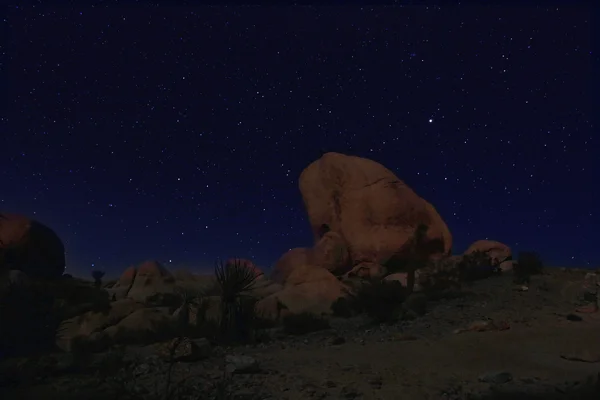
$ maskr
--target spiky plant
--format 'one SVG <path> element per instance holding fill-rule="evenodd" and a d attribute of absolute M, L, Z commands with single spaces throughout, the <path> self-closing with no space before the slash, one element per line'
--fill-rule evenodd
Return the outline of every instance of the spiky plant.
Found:
<path fill-rule="evenodd" d="M 206 294 L 202 291 L 198 290 L 189 290 L 181 287 L 176 289 L 176 294 L 179 298 L 179 308 L 181 308 L 180 317 L 178 321 L 180 331 L 185 332 L 190 331 L 188 330 L 194 326 L 191 325 L 197 325 L 204 321 L 204 315 L 209 305 L 206 298 Z M 191 308 L 195 306 L 197 314 L 195 324 L 189 319 Z"/>
<path fill-rule="evenodd" d="M 221 317 L 220 326 L 222 335 L 228 336 L 232 333 L 235 333 L 243 322 L 244 317 L 240 311 L 242 303 L 247 304 L 248 298 L 245 294 L 254 286 L 257 277 L 255 271 L 244 263 L 237 260 L 226 263 L 219 261 L 215 262 L 215 272 L 216 282 L 219 289 L 221 300 Z"/>

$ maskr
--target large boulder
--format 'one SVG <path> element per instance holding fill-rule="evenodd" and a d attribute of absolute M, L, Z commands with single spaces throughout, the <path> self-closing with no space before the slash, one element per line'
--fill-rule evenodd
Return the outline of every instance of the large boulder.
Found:
<path fill-rule="evenodd" d="M 379 264 L 371 262 L 361 262 L 355 266 L 343 277 L 346 279 L 357 278 L 369 280 L 373 280 L 382 279 L 387 273 L 387 268 Z"/>
<path fill-rule="evenodd" d="M 452 237 L 445 223 L 432 205 L 418 195 L 389 170 L 377 162 L 367 159 L 335 153 L 326 153 L 318 160 L 310 164 L 302 173 L 299 180 L 299 185 L 316 243 L 327 232 L 332 231 L 338 233 L 348 245 L 353 263 L 368 261 L 380 264 L 384 264 L 394 256 L 400 256 L 408 251 L 407 246 L 419 225 L 426 225 L 428 229 L 419 250 L 425 256 L 440 254 L 449 254 L 452 244 Z"/>
<path fill-rule="evenodd" d="M 271 274 L 271 280 L 280 284 L 284 284 L 289 276 L 296 268 L 312 264 L 310 262 L 312 249 L 306 248 L 293 248 L 282 255 L 276 263 Z"/>
<path fill-rule="evenodd" d="M 119 300 L 126 298 L 128 293 L 132 286 L 136 275 L 137 274 L 137 270 L 134 266 L 130 266 L 122 273 L 116 283 L 110 288 L 106 289 L 109 294 L 110 299 Z"/>
<path fill-rule="evenodd" d="M 335 274 L 342 274 L 350 270 L 352 265 L 350 257 L 349 249 L 343 238 L 338 233 L 330 231 L 324 234 L 316 243 L 308 254 L 308 262 L 312 265 L 327 269 L 329 271 Z"/>
<path fill-rule="evenodd" d="M 61 277 L 65 268 L 65 249 L 61 240 L 53 230 L 39 222 L 18 214 L 0 213 L 0 269 L 20 270 L 33 280 L 42 279 L 57 279 Z"/>
<path fill-rule="evenodd" d="M 176 294 L 176 289 L 175 280 L 173 276 L 169 271 L 156 261 L 146 261 L 138 267 L 132 284 L 127 294 L 127 298 L 140 302 L 144 302 L 156 295 Z"/>
<path fill-rule="evenodd" d="M 408 273 L 404 272 L 394 273 L 389 275 L 384 278 L 384 281 L 391 282 L 395 281 L 400 283 L 403 287 L 408 287 L 408 279 L 409 281 Z M 415 283 L 412 289 L 413 291 L 417 292 L 422 290 L 419 282 L 420 280 L 420 271 L 416 269 L 415 274 Z"/>
<path fill-rule="evenodd" d="M 279 291 L 284 287 L 280 284 L 269 279 L 265 275 L 261 275 L 257 277 L 248 293 L 247 294 L 258 299 L 261 299 Z"/>
<path fill-rule="evenodd" d="M 56 343 L 58 348 L 68 352 L 72 350 L 73 340 L 79 337 L 90 338 L 94 333 L 98 333 L 109 327 L 117 324 L 131 314 L 138 310 L 142 309 L 143 305 L 130 299 L 124 299 L 110 303 L 110 309 L 106 312 L 95 312 L 89 311 L 81 315 L 62 321 L 56 335 Z"/>
<path fill-rule="evenodd" d="M 275 319 L 282 316 L 282 311 L 295 314 L 307 312 L 317 315 L 330 314 L 332 303 L 341 297 L 346 297 L 351 290 L 329 271 L 323 268 L 318 268 L 311 265 L 296 267 L 288 277 L 284 286 L 281 290 L 264 298 L 257 303 L 257 310 L 263 317 Z"/>
<path fill-rule="evenodd" d="M 174 327 L 175 318 L 169 314 L 168 309 L 163 307 L 153 307 L 149 308 L 142 308 L 135 311 L 114 325 L 104 329 L 103 333 L 116 342 L 134 342 L 138 338 L 141 342 L 165 339 L 169 334 L 170 328 Z"/>

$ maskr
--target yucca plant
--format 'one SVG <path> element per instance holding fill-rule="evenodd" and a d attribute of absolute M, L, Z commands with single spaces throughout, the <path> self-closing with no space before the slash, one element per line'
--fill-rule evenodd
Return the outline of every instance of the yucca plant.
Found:
<path fill-rule="evenodd" d="M 232 262 L 226 263 L 218 261 L 215 264 L 215 276 L 221 299 L 221 317 L 220 326 L 222 337 L 226 338 L 231 334 L 237 331 L 246 331 L 246 327 L 240 326 L 246 322 L 247 316 L 255 309 L 249 310 L 247 304 L 253 304 L 245 293 L 252 289 L 257 277 L 255 271 L 242 262 L 236 260 Z"/>

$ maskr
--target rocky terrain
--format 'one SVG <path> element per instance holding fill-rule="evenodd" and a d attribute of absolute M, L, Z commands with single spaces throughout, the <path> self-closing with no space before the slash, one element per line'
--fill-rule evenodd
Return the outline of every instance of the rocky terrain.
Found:
<path fill-rule="evenodd" d="M 269 330 L 263 342 L 250 345 L 214 346 L 202 339 L 193 339 L 199 350 L 197 359 L 171 363 L 160 356 L 159 345 L 127 346 L 118 352 L 114 350 L 98 353 L 81 364 L 70 353 L 58 353 L 33 360 L 13 359 L 2 371 L 32 371 L 26 385 L 14 385 L 2 398 L 107 398 L 115 390 L 138 393 L 143 398 L 160 398 L 171 365 L 173 386 L 190 391 L 181 397 L 193 399 L 217 398 L 262 399 L 465 399 L 497 393 L 515 393 L 538 394 L 544 398 L 593 398 L 580 393 L 566 397 L 570 391 L 586 386 L 588 377 L 592 382 L 600 371 L 600 314 L 578 314 L 573 310 L 584 303 L 581 296 L 586 271 L 564 271 L 554 269 L 533 279 L 527 290 L 514 284 L 511 273 L 476 282 L 450 297 L 430 302 L 426 314 L 416 319 L 389 324 L 373 325 L 362 316 L 346 318 L 331 317 L 330 328 L 303 335 L 290 335 L 277 328 Z"/>
<path fill-rule="evenodd" d="M 303 170 L 298 182 L 314 237 L 313 247 L 291 249 L 280 257 L 269 275 L 250 260 L 235 257 L 215 264 L 214 274 L 200 275 L 184 270 L 168 271 L 160 262 L 149 260 L 127 268 L 115 282 L 102 282 L 103 271 L 92 272 L 93 282 L 64 275 L 64 245 L 50 228 L 23 216 L 0 212 L 0 395 L 2 399 L 314 399 L 383 399 L 600 398 L 600 314 L 598 310 L 599 271 L 544 267 L 541 257 L 532 251 L 514 255 L 508 245 L 492 240 L 477 240 L 462 254 L 452 253 L 452 235 L 436 209 L 383 166 L 370 160 L 329 152 Z"/>

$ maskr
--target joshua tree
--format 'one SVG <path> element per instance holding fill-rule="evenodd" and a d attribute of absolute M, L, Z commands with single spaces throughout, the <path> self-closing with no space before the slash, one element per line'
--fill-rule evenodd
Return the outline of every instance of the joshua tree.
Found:
<path fill-rule="evenodd" d="M 218 286 L 220 290 L 221 304 L 221 330 L 222 334 L 233 333 L 230 329 L 235 330 L 245 327 L 237 326 L 243 322 L 239 318 L 243 318 L 247 315 L 240 315 L 251 311 L 247 307 L 252 303 L 252 299 L 245 298 L 244 293 L 252 288 L 256 280 L 256 274 L 254 270 L 243 263 L 236 260 L 231 263 L 216 262 L 215 267 L 215 275 Z"/>
<path fill-rule="evenodd" d="M 91 273 L 92 276 L 94 280 L 94 285 L 96 288 L 100 288 L 102 283 L 102 278 L 104 277 L 105 273 L 104 271 L 97 270 L 93 270 Z"/>
<path fill-rule="evenodd" d="M 416 270 L 423 267 L 426 262 L 427 255 L 423 254 L 425 250 L 424 247 L 428 230 L 428 226 L 424 224 L 419 224 L 416 229 L 411 240 L 412 241 L 409 253 L 410 253 L 411 263 L 409 267 L 407 279 L 407 286 L 410 294 L 414 290 Z"/>

